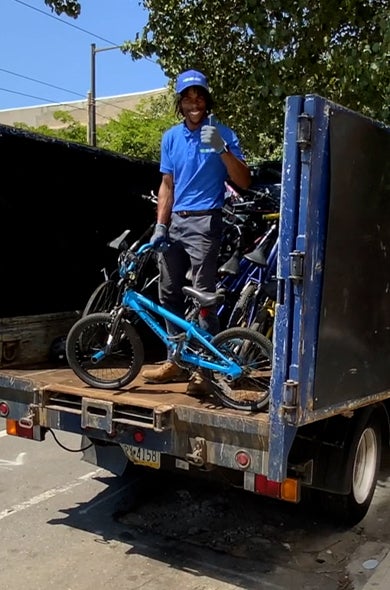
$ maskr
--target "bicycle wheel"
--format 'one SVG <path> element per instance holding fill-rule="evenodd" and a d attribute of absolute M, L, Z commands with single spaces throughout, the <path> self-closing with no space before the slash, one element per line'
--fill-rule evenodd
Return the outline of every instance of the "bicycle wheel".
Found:
<path fill-rule="evenodd" d="M 237 327 L 225 330 L 214 337 L 212 343 L 225 355 L 239 364 L 243 370 L 243 374 L 233 382 L 229 382 L 224 374 L 214 371 L 204 370 L 205 377 L 210 381 L 216 395 L 225 406 L 240 410 L 258 411 L 268 404 L 270 392 L 270 384 L 272 365 L 272 343 L 261 334 L 250 329 Z"/>
<path fill-rule="evenodd" d="M 135 328 L 127 321 L 123 319 L 120 323 L 113 338 L 109 354 L 103 356 L 99 362 L 91 357 L 106 347 L 108 338 L 111 334 L 113 318 L 109 313 L 97 313 L 85 316 L 76 322 L 69 332 L 66 342 L 66 354 L 69 365 L 80 379 L 90 386 L 102 389 L 118 389 L 128 384 L 138 375 L 144 360 L 144 349 L 143 344 Z"/>
<path fill-rule="evenodd" d="M 117 302 L 119 292 L 117 284 L 114 280 L 109 279 L 99 284 L 93 292 L 88 300 L 81 317 L 84 317 L 93 313 L 102 312 L 108 312 L 114 307 Z"/>
<path fill-rule="evenodd" d="M 272 313 L 272 308 L 269 303 L 265 302 L 258 310 L 255 318 L 253 322 L 251 323 L 250 328 L 255 331 L 259 332 L 265 336 L 272 341 L 273 332 L 274 318 L 274 313 Z"/>
<path fill-rule="evenodd" d="M 247 283 L 234 306 L 227 324 L 227 328 L 236 327 L 249 327 L 250 317 L 253 317 L 253 312 L 257 299 L 256 295 L 257 289 L 257 285 L 254 283 Z"/>

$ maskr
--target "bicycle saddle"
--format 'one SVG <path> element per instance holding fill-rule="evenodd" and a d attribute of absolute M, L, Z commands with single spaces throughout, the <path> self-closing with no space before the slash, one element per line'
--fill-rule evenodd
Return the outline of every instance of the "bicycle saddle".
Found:
<path fill-rule="evenodd" d="M 267 261 L 265 257 L 264 253 L 261 247 L 260 248 L 256 248 L 252 251 L 243 255 L 245 258 L 259 266 L 267 266 Z"/>
<path fill-rule="evenodd" d="M 186 286 L 181 289 L 185 295 L 189 296 L 194 299 L 195 299 L 200 303 L 201 307 L 209 307 L 213 305 L 222 303 L 225 299 L 225 295 L 220 292 L 206 292 L 200 291 L 189 286 Z"/>
<path fill-rule="evenodd" d="M 223 275 L 238 276 L 240 269 L 239 263 L 240 251 L 236 250 L 228 260 L 222 265 L 218 269 L 218 274 Z"/>

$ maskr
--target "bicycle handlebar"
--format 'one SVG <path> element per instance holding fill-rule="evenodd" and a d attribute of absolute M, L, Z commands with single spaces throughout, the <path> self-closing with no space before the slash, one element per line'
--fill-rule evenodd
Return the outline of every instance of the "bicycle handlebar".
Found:
<path fill-rule="evenodd" d="M 145 194 L 141 194 L 141 197 L 146 200 L 156 205 L 158 201 L 158 197 L 154 193 L 152 189 L 151 194 L 147 195 Z"/>

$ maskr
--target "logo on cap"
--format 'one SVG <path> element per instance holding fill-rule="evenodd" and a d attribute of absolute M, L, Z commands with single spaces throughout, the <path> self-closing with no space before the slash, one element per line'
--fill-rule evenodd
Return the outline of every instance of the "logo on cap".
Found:
<path fill-rule="evenodd" d="M 190 70 L 185 72 L 184 72 L 178 76 L 176 86 L 176 92 L 179 93 L 183 92 L 185 89 L 191 86 L 200 86 L 209 92 L 208 82 L 206 76 L 201 72 L 194 70 Z"/>

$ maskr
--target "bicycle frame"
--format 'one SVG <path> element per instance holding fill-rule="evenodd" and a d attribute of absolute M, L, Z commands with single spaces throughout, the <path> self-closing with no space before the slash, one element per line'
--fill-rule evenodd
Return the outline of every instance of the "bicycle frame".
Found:
<path fill-rule="evenodd" d="M 240 294 L 244 288 L 249 283 L 253 283 L 259 286 L 265 282 L 275 272 L 276 268 L 278 244 L 278 239 L 276 239 L 266 260 L 266 266 L 260 266 L 244 256 L 240 259 L 239 266 L 239 274 L 236 276 L 227 276 L 221 279 L 217 285 L 217 290 L 224 289 L 231 293 L 236 293 Z M 256 248 L 262 247 L 272 235 L 276 233 L 277 224 L 275 223 L 258 239 Z M 216 311 L 220 317 L 225 310 L 227 303 L 223 303 Z"/>
<path fill-rule="evenodd" d="M 105 349 L 96 353 L 92 357 L 93 362 L 98 363 L 109 351 L 117 327 L 124 317 L 127 310 L 134 312 L 141 318 L 160 339 L 178 362 L 187 363 L 193 366 L 219 372 L 232 381 L 241 376 L 243 372 L 242 368 L 235 362 L 228 358 L 211 343 L 213 336 L 200 327 L 195 321 L 188 321 L 172 313 L 153 301 L 132 289 L 127 289 L 124 293 L 121 306 L 115 310 L 113 325 Z M 206 358 L 190 350 L 190 342 L 195 342 L 201 345 L 203 349 L 209 353 L 211 358 L 218 359 L 216 362 Z M 159 322 L 157 317 L 169 322 L 179 328 L 182 332 L 173 336 L 169 335 L 166 329 Z M 150 244 L 144 244 L 139 250 L 141 254 L 146 250 L 151 248 Z M 131 262 L 128 270 L 132 270 Z"/>

